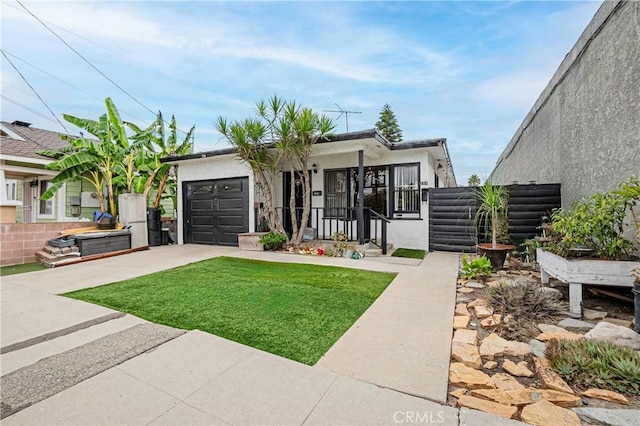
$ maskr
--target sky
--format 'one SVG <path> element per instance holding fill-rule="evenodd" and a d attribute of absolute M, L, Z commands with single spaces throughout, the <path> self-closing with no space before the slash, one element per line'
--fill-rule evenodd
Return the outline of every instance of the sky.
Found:
<path fill-rule="evenodd" d="M 159 109 L 166 118 L 175 113 L 179 128 L 186 131 L 195 124 L 195 152 L 224 148 L 227 144 L 212 124 L 217 116 L 240 120 L 252 116 L 255 102 L 276 95 L 322 111 L 342 109 L 360 113 L 348 115 L 349 132 L 374 128 L 384 104 L 389 103 L 407 140 L 446 137 L 458 184 L 465 184 L 472 173 L 487 178 L 495 162 L 564 58 L 601 5 L 601 1 L 421 1 L 401 2 L 339 1 L 259 2 L 237 1 L 127 1 L 21 2 L 25 7 L 58 35 L 59 39 L 14 0 L 0 0 L 0 47 L 70 133 L 78 132 L 61 118 L 63 113 L 94 120 L 106 111 L 103 99 L 111 96 L 124 118 L 142 127 L 150 123 Z M 6 58 L 1 56 L 0 118 L 4 121 L 24 120 L 38 127 L 56 131 L 65 131 Z M 336 120 L 336 133 L 346 132 L 345 116 L 324 112 Z M 62 40 L 82 55 L 86 61 L 64 44 Z"/>

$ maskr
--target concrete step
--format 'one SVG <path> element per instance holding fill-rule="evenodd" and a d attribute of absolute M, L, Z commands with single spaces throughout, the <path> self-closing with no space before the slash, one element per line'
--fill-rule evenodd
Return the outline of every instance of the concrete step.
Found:
<path fill-rule="evenodd" d="M 43 247 L 43 251 L 50 254 L 57 256 L 69 253 L 75 252 L 79 252 L 79 250 L 78 246 L 62 247 L 63 248 L 57 247 L 55 247 L 47 245 L 48 246 Z"/>
<path fill-rule="evenodd" d="M 56 262 L 64 259 L 71 258 L 75 258 L 80 257 L 80 252 L 69 252 L 65 254 L 55 255 L 42 250 L 35 252 L 36 259 L 45 266 L 50 267 L 54 266 Z"/>
<path fill-rule="evenodd" d="M 365 257 L 379 257 L 383 255 L 382 250 L 382 249 L 372 246 L 372 247 L 364 251 Z"/>

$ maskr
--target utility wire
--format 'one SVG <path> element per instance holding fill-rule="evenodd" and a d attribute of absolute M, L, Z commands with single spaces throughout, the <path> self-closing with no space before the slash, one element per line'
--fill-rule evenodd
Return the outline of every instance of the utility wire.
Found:
<path fill-rule="evenodd" d="M 124 89 L 99 69 L 79 52 L 75 49 L 58 34 L 52 29 L 42 20 L 27 8 L 20 0 L 15 1 L 31 16 L 35 19 L 65 45 L 77 55 L 86 63 L 101 75 L 134 101 L 155 116 L 157 113 L 152 110 Z M 195 139 L 193 134 L 192 137 L 193 144 L 195 147 Z M 180 129 L 176 129 L 184 134 L 188 133 Z M 168 121 L 164 120 L 165 124 L 170 124 Z"/>
<path fill-rule="evenodd" d="M 38 17 L 29 10 L 23 3 L 18 0 L 15 1 L 28 13 L 57 38 L 66 46 L 75 53 L 85 62 L 101 75 L 134 101 L 147 110 L 152 114 L 156 115 L 156 113 L 145 105 L 132 95 L 110 78 L 68 43 L 45 23 Z"/>
<path fill-rule="evenodd" d="M 11 103 L 32 113 L 42 118 L 55 124 L 57 124 L 56 121 L 52 120 L 48 115 L 43 114 L 38 111 L 10 98 L 5 95 L 0 93 L 0 97 Z"/>
<path fill-rule="evenodd" d="M 98 101 L 103 101 L 103 100 L 82 89 L 78 87 L 35 65 L 3 49 L 2 50 L 8 55 L 41 72 L 65 84 L 94 99 Z M 147 125 L 148 121 L 132 114 L 124 110 L 121 111 L 125 113 L 129 116 L 138 120 L 139 120 Z"/>
<path fill-rule="evenodd" d="M 15 65 L 5 53 L 4 50 L 0 50 L 2 54 L 9 63 L 13 68 L 20 76 L 23 80 L 40 100 L 51 114 L 67 133 L 69 133 L 68 129 L 64 125 L 58 118 L 52 110 L 31 84 L 28 81 Z"/>

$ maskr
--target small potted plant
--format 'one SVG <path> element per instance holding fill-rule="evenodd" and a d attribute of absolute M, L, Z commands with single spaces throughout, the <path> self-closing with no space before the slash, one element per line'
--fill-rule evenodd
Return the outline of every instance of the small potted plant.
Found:
<path fill-rule="evenodd" d="M 341 231 L 337 231 L 332 234 L 330 238 L 335 242 L 333 243 L 335 256 L 339 257 L 343 255 L 348 245 L 348 237 L 345 233 Z"/>
<path fill-rule="evenodd" d="M 478 206 L 475 221 L 476 225 L 482 223 L 486 230 L 491 229 L 491 243 L 478 243 L 476 246 L 479 255 L 487 257 L 490 261 L 494 271 L 502 269 L 506 258 L 507 253 L 515 248 L 513 245 L 501 244 L 498 243 L 498 235 L 501 224 L 507 222 L 508 210 L 508 191 L 506 187 L 502 186 L 495 186 L 485 181 L 484 185 L 480 186 L 477 194 Z"/>

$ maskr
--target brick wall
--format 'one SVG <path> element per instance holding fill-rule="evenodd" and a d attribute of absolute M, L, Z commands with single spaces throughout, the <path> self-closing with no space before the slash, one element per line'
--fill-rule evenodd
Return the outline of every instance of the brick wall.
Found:
<path fill-rule="evenodd" d="M 69 229 L 90 226 L 93 222 L 54 222 L 50 223 L 30 223 L 0 224 L 0 266 L 29 263 L 35 261 L 35 252 L 42 249 L 48 240 L 57 237 L 61 231 Z"/>

